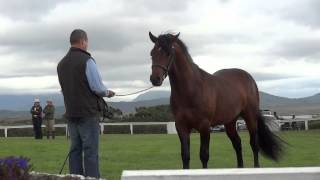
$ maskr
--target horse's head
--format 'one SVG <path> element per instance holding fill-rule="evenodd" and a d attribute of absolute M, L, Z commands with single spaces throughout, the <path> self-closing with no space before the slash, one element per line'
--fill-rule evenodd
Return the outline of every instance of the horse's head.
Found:
<path fill-rule="evenodd" d="M 150 77 L 150 80 L 154 86 L 161 86 L 163 82 L 163 81 L 166 77 L 175 58 L 175 52 L 174 45 L 173 45 L 175 41 L 178 37 L 180 33 L 176 34 L 178 35 L 166 34 L 160 35 L 159 37 L 155 37 L 151 32 L 149 32 L 149 36 L 151 40 L 155 45 L 151 51 L 152 65 L 152 73 Z"/>

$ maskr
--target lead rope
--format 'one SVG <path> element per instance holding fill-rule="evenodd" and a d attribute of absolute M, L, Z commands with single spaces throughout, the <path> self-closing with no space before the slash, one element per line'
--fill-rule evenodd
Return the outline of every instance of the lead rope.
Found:
<path fill-rule="evenodd" d="M 151 87 L 141 90 L 131 93 L 125 94 L 116 94 L 114 95 L 120 97 L 123 96 L 127 96 L 137 94 L 148 90 L 154 88 L 154 86 L 151 86 Z"/>
<path fill-rule="evenodd" d="M 65 166 L 66 162 L 67 161 L 69 157 L 71 152 L 69 150 L 69 153 L 68 153 L 64 162 L 59 173 L 60 176 Z"/>
<path fill-rule="evenodd" d="M 141 90 L 131 93 L 125 94 L 117 94 L 114 96 L 122 97 L 120 96 L 124 97 L 122 96 L 127 96 L 137 94 L 148 90 L 154 88 L 154 86 L 151 86 L 151 87 Z M 59 173 L 60 174 L 61 174 L 65 166 L 66 162 L 69 157 L 71 152 L 70 151 L 67 155 L 65 160 L 63 164 Z"/>

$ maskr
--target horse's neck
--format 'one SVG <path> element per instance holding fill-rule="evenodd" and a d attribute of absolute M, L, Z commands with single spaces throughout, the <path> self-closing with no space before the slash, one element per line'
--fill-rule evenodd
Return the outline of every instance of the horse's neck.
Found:
<path fill-rule="evenodd" d="M 184 96 L 189 96 L 194 93 L 195 93 L 198 88 L 196 87 L 198 82 L 199 82 L 200 74 L 198 68 L 189 60 L 185 58 L 187 58 L 185 55 L 177 54 L 176 57 L 174 64 L 172 65 L 172 69 L 170 70 L 169 75 L 170 82 L 172 95 L 177 95 L 181 96 L 186 95 Z"/>

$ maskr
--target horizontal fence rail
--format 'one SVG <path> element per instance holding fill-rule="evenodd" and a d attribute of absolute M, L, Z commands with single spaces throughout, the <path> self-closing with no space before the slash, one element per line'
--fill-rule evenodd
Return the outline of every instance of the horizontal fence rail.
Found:
<path fill-rule="evenodd" d="M 260 168 L 228 169 L 202 169 L 180 170 L 150 170 L 128 171 L 123 171 L 122 175 L 121 180 L 195 180 L 193 179 L 202 180 L 258 180 L 256 179 L 263 180 L 320 180 L 320 167 L 304 167 L 302 168 Z"/>
<path fill-rule="evenodd" d="M 272 128 L 270 129 L 273 130 L 277 131 L 281 129 L 281 126 L 285 124 L 285 123 L 289 123 L 290 127 L 293 123 L 301 122 L 304 123 L 304 128 L 305 130 L 309 130 L 309 122 L 312 121 L 320 121 L 320 119 L 318 118 L 294 118 L 296 119 L 291 119 L 275 120 L 269 121 L 269 123 L 271 122 L 270 126 L 268 126 Z M 239 128 L 239 124 L 245 124 L 245 121 L 243 120 L 238 120 L 236 123 L 237 130 Z"/>
<path fill-rule="evenodd" d="M 105 126 L 128 126 L 130 129 L 130 134 L 134 134 L 134 126 L 147 125 L 165 125 L 166 127 L 167 134 L 177 134 L 177 132 L 175 126 L 175 122 L 122 122 L 118 123 L 100 123 L 100 130 L 102 134 L 103 134 L 105 130 Z M 275 130 L 280 130 L 280 126 L 286 123 L 300 122 L 304 122 L 305 130 L 309 130 L 309 122 L 312 121 L 319 121 L 319 119 L 315 118 L 298 118 L 294 119 L 276 120 L 272 121 L 273 126 L 277 126 Z M 8 137 L 8 130 L 11 129 L 16 129 L 33 128 L 33 125 L 19 125 L 17 126 L 0 126 L 0 130 L 4 130 L 4 137 Z M 68 129 L 67 124 L 55 124 L 54 126 L 56 127 L 65 128 L 65 135 L 68 136 Z M 236 124 L 237 124 L 237 128 L 239 128 L 239 124 L 245 124 L 243 120 L 238 120 Z M 43 129 L 46 125 L 42 125 Z"/>
<path fill-rule="evenodd" d="M 100 131 L 102 135 L 105 129 L 105 126 L 129 126 L 130 128 L 130 134 L 133 134 L 134 130 L 134 126 L 143 125 L 166 125 L 167 134 L 176 134 L 175 123 L 173 122 L 123 122 L 119 123 L 100 123 Z M 33 128 L 33 125 L 20 125 L 16 126 L 0 126 L 0 130 L 4 130 L 4 137 L 7 138 L 8 136 L 8 130 L 11 129 L 18 129 Z M 55 124 L 54 126 L 55 128 L 60 127 L 65 128 L 65 135 L 68 136 L 68 128 L 67 124 Z M 42 128 L 45 128 L 45 125 L 42 125 Z"/>

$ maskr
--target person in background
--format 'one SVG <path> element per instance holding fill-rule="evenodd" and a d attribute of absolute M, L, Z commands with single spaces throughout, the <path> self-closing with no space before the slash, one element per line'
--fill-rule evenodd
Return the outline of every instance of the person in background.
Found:
<path fill-rule="evenodd" d="M 40 105 L 40 101 L 37 97 L 35 100 L 34 98 L 34 104 L 31 109 L 30 112 L 32 116 L 32 120 L 34 132 L 35 139 L 42 139 L 42 127 L 41 129 L 42 123 L 42 107 Z"/>
<path fill-rule="evenodd" d="M 71 143 L 69 155 L 69 168 L 70 174 L 76 174 L 98 178 L 100 177 L 99 168 L 99 134 L 100 130 L 99 125 L 100 116 L 104 106 L 102 97 L 112 97 L 116 94 L 105 87 L 103 83 L 95 61 L 87 51 L 88 44 L 88 40 L 86 32 L 80 29 L 75 29 L 70 36 L 70 42 L 71 46 L 68 52 L 65 56 L 59 63 L 57 69 L 59 81 L 64 99 L 66 110 L 66 116 L 68 120 L 68 127 L 70 134 Z"/>
<path fill-rule="evenodd" d="M 50 139 L 50 136 L 52 136 L 52 139 L 55 139 L 55 130 L 54 126 L 55 122 L 54 117 L 55 108 L 51 99 L 48 99 L 47 102 L 47 104 L 43 110 L 44 115 L 44 119 L 46 122 L 47 138 L 48 139 Z"/>

